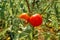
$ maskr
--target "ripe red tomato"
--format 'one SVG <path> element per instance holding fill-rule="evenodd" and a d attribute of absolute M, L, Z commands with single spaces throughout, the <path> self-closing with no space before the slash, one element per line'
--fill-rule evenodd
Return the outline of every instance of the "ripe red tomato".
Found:
<path fill-rule="evenodd" d="M 31 16 L 29 20 L 30 24 L 35 27 L 36 27 L 42 24 L 42 16 L 39 14 L 35 14 Z"/>
<path fill-rule="evenodd" d="M 27 21 L 29 21 L 29 17 L 30 18 L 27 13 L 23 13 L 21 14 L 20 14 L 19 18 L 23 19 Z"/>

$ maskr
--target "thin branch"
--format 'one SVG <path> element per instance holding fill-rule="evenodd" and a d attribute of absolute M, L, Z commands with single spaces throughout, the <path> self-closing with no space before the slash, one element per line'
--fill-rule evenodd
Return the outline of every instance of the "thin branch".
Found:
<path fill-rule="evenodd" d="M 26 0 L 26 1 L 28 7 L 29 13 L 31 13 L 30 8 L 30 4 L 29 6 L 28 0 Z"/>
<path fill-rule="evenodd" d="M 33 0 L 32 6 L 34 9 L 35 1 L 35 0 Z"/>

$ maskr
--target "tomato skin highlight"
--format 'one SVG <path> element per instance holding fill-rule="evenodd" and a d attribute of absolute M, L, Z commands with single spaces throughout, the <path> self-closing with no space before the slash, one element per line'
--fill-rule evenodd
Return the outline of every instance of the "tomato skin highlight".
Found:
<path fill-rule="evenodd" d="M 30 18 L 28 14 L 27 13 L 24 13 L 20 14 L 19 18 L 23 19 L 27 21 L 29 21 L 29 17 Z"/>
<path fill-rule="evenodd" d="M 39 14 L 35 14 L 31 16 L 29 21 L 32 26 L 35 27 L 36 27 L 42 24 L 42 16 Z"/>

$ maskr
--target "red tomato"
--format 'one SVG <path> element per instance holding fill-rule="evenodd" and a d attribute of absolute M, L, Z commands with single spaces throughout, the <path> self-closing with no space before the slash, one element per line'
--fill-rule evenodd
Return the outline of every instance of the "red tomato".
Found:
<path fill-rule="evenodd" d="M 22 13 L 19 17 L 19 18 L 24 19 L 27 21 L 29 21 L 29 17 L 30 18 L 27 13 Z"/>
<path fill-rule="evenodd" d="M 30 24 L 35 27 L 36 27 L 42 24 L 42 16 L 39 14 L 35 14 L 31 16 L 29 20 Z"/>

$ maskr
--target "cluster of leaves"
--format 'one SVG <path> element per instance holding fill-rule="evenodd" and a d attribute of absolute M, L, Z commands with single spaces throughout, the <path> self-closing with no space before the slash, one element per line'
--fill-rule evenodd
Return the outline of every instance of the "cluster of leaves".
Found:
<path fill-rule="evenodd" d="M 39 34 L 38 30 L 33 28 L 34 27 L 30 27 L 32 26 L 28 23 L 29 24 L 25 24 L 23 20 L 20 19 L 16 16 L 18 15 L 25 12 L 28 13 L 29 13 L 29 10 L 32 12 L 31 14 L 34 13 L 40 13 L 43 17 L 43 24 L 41 26 L 42 29 L 40 29 L 44 31 L 43 32 L 39 32 L 41 33 L 41 37 L 44 36 L 44 40 L 60 40 L 60 5 L 59 7 L 60 1 L 58 0 L 28 0 L 28 2 L 29 4 L 26 3 L 26 0 L 0 0 L 0 40 L 38 40 L 38 36 Z M 29 9 L 28 8 L 28 4 L 29 6 L 30 9 Z M 52 39 L 52 37 L 53 37 L 53 38 Z"/>

